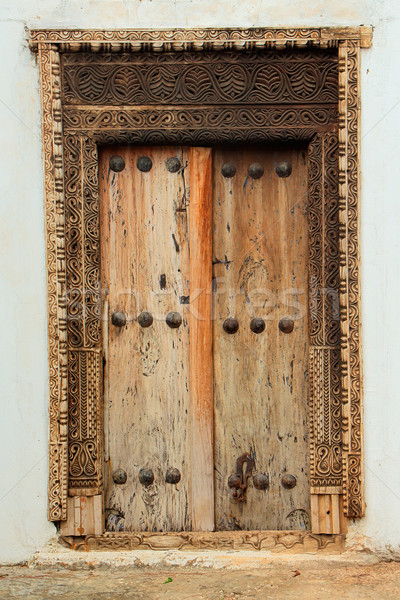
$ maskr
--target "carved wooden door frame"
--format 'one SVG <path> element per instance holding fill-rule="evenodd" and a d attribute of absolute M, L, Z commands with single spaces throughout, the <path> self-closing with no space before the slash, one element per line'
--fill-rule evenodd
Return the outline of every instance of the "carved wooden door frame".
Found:
<path fill-rule="evenodd" d="M 98 143 L 208 144 L 231 142 L 299 141 L 309 143 L 310 329 L 310 466 L 313 533 L 330 533 L 318 517 L 327 505 L 334 513 L 342 501 L 345 517 L 360 517 L 364 514 L 362 440 L 359 235 L 360 111 L 359 48 L 371 46 L 372 32 L 368 27 L 351 28 L 138 30 L 30 30 L 29 45 L 38 54 L 42 108 L 48 296 L 49 400 L 50 439 L 49 448 L 49 521 L 65 521 L 78 500 L 101 499 L 103 484 L 102 350 L 101 341 L 101 300 L 99 276 Z M 219 533 L 202 544 L 214 545 L 217 538 L 232 546 L 262 547 L 262 539 L 245 532 Z M 133 534 L 119 545 L 123 547 L 149 546 L 147 534 Z M 195 544 L 193 534 L 186 533 L 175 547 Z M 112 541 L 103 540 L 103 547 L 119 547 L 115 533 Z M 101 536 L 92 536 L 92 547 L 102 547 Z M 338 319 L 333 316 L 335 293 L 338 297 Z"/>

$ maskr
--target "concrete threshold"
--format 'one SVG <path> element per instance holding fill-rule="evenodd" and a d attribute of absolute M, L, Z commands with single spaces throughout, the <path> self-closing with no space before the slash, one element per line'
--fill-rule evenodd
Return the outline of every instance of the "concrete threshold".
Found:
<path fill-rule="evenodd" d="M 348 551 L 333 555 L 317 553 L 298 554 L 280 553 L 267 551 L 231 550 L 136 550 L 101 551 L 99 550 L 79 551 L 65 548 L 59 544 L 58 540 L 54 539 L 33 556 L 29 563 L 29 567 L 47 569 L 51 568 L 76 570 L 136 568 L 157 569 L 170 568 L 229 569 L 235 570 L 246 569 L 267 569 L 274 566 L 286 565 L 297 569 L 299 565 L 316 567 L 319 565 L 336 567 L 355 566 L 366 566 L 379 563 L 381 559 L 378 555 L 366 552 Z"/>

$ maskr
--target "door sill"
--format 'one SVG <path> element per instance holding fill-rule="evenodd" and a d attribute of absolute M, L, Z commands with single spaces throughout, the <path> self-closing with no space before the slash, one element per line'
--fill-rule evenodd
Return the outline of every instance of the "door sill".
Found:
<path fill-rule="evenodd" d="M 163 533 L 153 532 L 107 532 L 100 535 L 89 535 L 82 537 L 61 536 L 59 540 L 63 545 L 76 550 L 88 551 L 97 550 L 166 550 L 239 550 L 264 551 L 280 553 L 310 553 L 341 554 L 345 549 L 345 534 L 315 534 L 310 531 L 288 531 L 237 531 L 199 532 L 167 532 Z"/>

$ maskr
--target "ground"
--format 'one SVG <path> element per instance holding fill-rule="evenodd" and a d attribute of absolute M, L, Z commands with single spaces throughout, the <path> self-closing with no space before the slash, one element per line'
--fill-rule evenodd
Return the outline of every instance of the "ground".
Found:
<path fill-rule="evenodd" d="M 104 565 L 92 568 L 74 569 L 62 567 L 31 567 L 24 566 L 0 567 L 0 599 L 5 600 L 22 598 L 26 600 L 206 600 L 301 600 L 349 599 L 400 600 L 400 563 L 389 563 L 361 564 L 326 561 L 300 561 L 297 568 L 294 556 L 291 561 L 279 562 L 273 561 L 271 565 L 256 569 L 233 569 L 175 568 L 115 568 Z"/>

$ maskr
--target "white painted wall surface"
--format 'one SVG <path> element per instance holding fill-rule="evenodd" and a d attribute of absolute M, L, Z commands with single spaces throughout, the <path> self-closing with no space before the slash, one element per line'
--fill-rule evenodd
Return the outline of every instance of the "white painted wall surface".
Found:
<path fill-rule="evenodd" d="M 400 243 L 400 151 L 398 142 L 400 127 L 400 3 L 396 0 L 247 0 L 59 0 L 2 0 L 0 8 L 1 79 L 0 92 L 1 175 L 0 220 L 1 383 L 0 559 L 2 563 L 26 560 L 54 534 L 54 526 L 46 520 L 47 488 L 47 368 L 45 259 L 38 69 L 26 43 L 25 27 L 127 28 L 198 27 L 374 25 L 373 47 L 362 52 L 362 196 L 361 200 L 362 236 L 363 326 L 365 393 L 366 517 L 352 527 L 350 539 L 356 541 L 358 536 L 367 536 L 371 547 L 400 553 L 400 395 L 397 377 L 400 370 L 400 320 L 398 316 L 400 289 L 399 265 Z"/>

